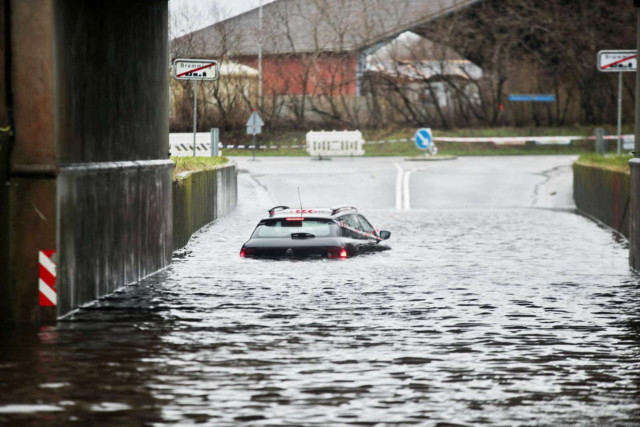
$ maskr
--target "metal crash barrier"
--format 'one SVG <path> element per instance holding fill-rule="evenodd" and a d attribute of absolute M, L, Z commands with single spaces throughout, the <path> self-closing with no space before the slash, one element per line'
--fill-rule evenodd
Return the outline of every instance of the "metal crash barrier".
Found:
<path fill-rule="evenodd" d="M 315 132 L 311 131 L 306 134 L 307 152 L 312 156 L 324 157 L 345 156 L 363 156 L 365 152 L 363 148 L 364 140 L 360 131 L 341 131 L 323 132 L 325 131 Z"/>

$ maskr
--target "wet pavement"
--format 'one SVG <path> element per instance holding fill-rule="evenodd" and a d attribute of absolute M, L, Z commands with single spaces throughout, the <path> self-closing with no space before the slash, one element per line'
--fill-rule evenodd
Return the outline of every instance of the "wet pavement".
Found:
<path fill-rule="evenodd" d="M 409 185 L 413 210 L 395 210 L 396 168 L 389 159 L 319 162 L 302 159 L 268 159 L 256 164 L 240 161 L 240 204 L 236 213 L 198 233 L 169 269 L 78 312 L 72 318 L 49 327 L 3 329 L 0 344 L 0 425 L 112 425 L 437 426 L 631 426 L 640 425 L 640 281 L 627 267 L 627 247 L 609 232 L 570 210 L 568 157 L 525 158 L 520 168 L 507 158 L 461 161 L 413 172 Z M 238 250 L 270 203 L 294 203 L 297 185 L 310 205 L 350 202 L 362 206 L 376 227 L 392 231 L 392 251 L 346 260 L 301 262 L 240 259 Z M 491 203 L 480 195 L 490 191 Z M 419 167 L 398 161 L 403 168 Z"/>

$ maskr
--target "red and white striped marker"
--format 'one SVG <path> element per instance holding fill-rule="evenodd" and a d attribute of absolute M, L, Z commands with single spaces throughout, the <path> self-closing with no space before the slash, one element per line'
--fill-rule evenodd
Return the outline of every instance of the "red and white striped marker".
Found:
<path fill-rule="evenodd" d="M 56 265 L 51 259 L 51 258 L 55 252 L 54 250 L 39 251 L 39 300 L 40 306 L 57 306 L 57 292 L 55 288 L 57 272 L 56 269 Z"/>

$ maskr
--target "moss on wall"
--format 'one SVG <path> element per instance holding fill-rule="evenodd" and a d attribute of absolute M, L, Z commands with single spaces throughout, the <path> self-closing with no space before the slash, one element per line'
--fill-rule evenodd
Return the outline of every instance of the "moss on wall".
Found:
<path fill-rule="evenodd" d="M 184 248 L 194 233 L 204 226 L 234 210 L 237 203 L 237 168 L 235 162 L 211 170 L 179 174 L 173 182 L 173 250 Z"/>

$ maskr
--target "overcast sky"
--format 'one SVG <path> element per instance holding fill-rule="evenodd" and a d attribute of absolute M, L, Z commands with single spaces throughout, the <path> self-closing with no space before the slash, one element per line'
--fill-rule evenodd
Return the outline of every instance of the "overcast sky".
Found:
<path fill-rule="evenodd" d="M 170 0 L 169 5 L 172 18 L 175 35 L 176 36 L 213 24 L 218 18 L 217 17 L 225 18 L 237 15 L 259 6 L 259 0 Z M 263 5 L 269 3 L 274 0 L 263 0 Z"/>

